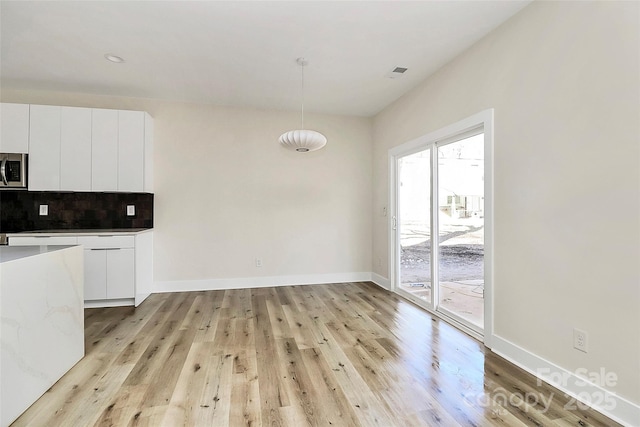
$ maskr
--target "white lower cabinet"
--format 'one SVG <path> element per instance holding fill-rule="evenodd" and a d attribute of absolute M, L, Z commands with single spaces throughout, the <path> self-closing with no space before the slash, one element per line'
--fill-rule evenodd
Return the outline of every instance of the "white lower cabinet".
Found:
<path fill-rule="evenodd" d="M 85 255 L 85 301 L 134 299 L 135 295 L 135 236 L 105 235 L 107 236 L 78 236 L 78 244 L 84 245 Z"/>
<path fill-rule="evenodd" d="M 107 284 L 106 255 L 106 251 L 97 249 L 91 250 L 84 249 L 84 265 L 85 269 L 84 274 L 85 279 L 84 286 L 84 300 L 99 300 L 107 298 L 107 292 L 106 288 Z"/>
<path fill-rule="evenodd" d="M 109 248 L 99 249 L 96 248 L 92 249 L 85 249 L 85 300 L 101 300 L 134 298 L 135 294 L 135 256 L 133 248 Z"/>
<path fill-rule="evenodd" d="M 96 307 L 130 305 L 138 305 L 151 293 L 153 278 L 152 274 L 153 267 L 152 254 L 153 234 L 150 230 L 136 235 L 95 235 L 53 236 L 49 235 L 35 236 L 9 236 L 9 246 L 75 245 L 84 245 L 84 298 L 86 307 Z"/>
<path fill-rule="evenodd" d="M 111 299 L 134 298 L 135 294 L 135 257 L 133 248 L 125 248 L 123 249 L 116 249 L 106 250 L 107 299 Z"/>

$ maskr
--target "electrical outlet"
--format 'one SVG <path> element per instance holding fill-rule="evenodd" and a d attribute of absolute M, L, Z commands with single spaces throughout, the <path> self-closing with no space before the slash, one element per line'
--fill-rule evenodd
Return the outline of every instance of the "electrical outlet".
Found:
<path fill-rule="evenodd" d="M 573 344 L 574 348 L 580 351 L 587 353 L 588 347 L 588 337 L 587 332 L 581 330 L 574 327 L 573 334 Z"/>
<path fill-rule="evenodd" d="M 260 258 L 256 258 L 255 261 L 256 267 L 262 267 L 262 259 Z"/>
<path fill-rule="evenodd" d="M 127 205 L 126 210 L 127 216 L 135 216 L 135 205 Z"/>
<path fill-rule="evenodd" d="M 39 205 L 39 215 L 42 216 L 48 216 L 48 205 Z"/>

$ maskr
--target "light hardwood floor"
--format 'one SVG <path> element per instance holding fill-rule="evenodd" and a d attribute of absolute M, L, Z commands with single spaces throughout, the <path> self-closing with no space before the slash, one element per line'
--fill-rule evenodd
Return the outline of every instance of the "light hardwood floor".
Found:
<path fill-rule="evenodd" d="M 139 308 L 85 309 L 86 356 L 15 422 L 15 426 L 417 426 L 612 426 L 616 423 L 591 410 L 565 410 L 569 399 L 556 389 L 536 383 L 535 378 L 487 350 L 480 343 L 397 296 L 370 283 L 337 284 L 151 295 Z"/>

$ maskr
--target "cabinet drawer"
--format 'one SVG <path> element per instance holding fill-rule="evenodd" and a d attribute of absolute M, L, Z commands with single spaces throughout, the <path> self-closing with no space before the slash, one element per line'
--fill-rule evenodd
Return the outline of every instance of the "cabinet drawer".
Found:
<path fill-rule="evenodd" d="M 9 246 L 30 246 L 53 245 L 77 245 L 77 237 L 73 236 L 54 236 L 20 237 L 9 237 Z"/>
<path fill-rule="evenodd" d="M 85 249 L 97 249 L 120 248 L 134 248 L 135 236 L 120 236 L 108 235 L 106 236 L 78 236 L 77 243 L 84 245 Z"/>

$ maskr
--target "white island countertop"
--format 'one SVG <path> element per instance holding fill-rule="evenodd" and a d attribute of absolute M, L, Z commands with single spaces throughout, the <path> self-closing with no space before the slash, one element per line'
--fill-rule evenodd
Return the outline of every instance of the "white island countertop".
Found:
<path fill-rule="evenodd" d="M 0 246 L 0 264 L 17 260 L 33 256 L 52 252 L 65 249 L 71 246 L 19 246 L 15 247 L 9 246 Z"/>
<path fill-rule="evenodd" d="M 62 246 L 0 247 L 0 372 L 0 427 L 6 427 L 44 393 L 84 356 L 84 335 L 83 246 Z"/>

